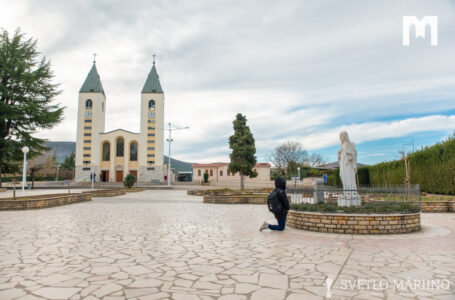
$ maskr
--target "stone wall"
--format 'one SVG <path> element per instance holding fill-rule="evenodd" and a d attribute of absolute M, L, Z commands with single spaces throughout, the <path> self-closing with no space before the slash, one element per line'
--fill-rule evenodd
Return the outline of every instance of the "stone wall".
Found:
<path fill-rule="evenodd" d="M 246 189 L 242 191 L 240 190 L 234 190 L 223 188 L 225 189 L 216 189 L 194 190 L 189 190 L 187 191 L 187 195 L 203 196 L 206 195 L 221 195 L 246 194 L 250 195 L 253 194 L 269 194 L 273 189 L 264 188 L 260 189 Z"/>
<path fill-rule="evenodd" d="M 421 206 L 422 212 L 455 212 L 455 201 L 424 201 L 426 202 L 421 202 Z"/>
<path fill-rule="evenodd" d="M 96 190 L 87 192 L 85 193 L 89 193 L 94 197 L 111 197 L 115 196 L 124 195 L 126 194 L 126 192 L 124 188 L 119 188 L 121 189 L 114 189 Z"/>
<path fill-rule="evenodd" d="M 38 196 L 32 197 L 17 197 L 15 200 L 10 198 L 4 199 L 0 199 L 0 211 L 11 210 L 15 210 L 36 209 L 52 207 L 70 204 L 88 201 L 90 201 L 93 196 L 89 193 L 80 193 L 76 194 L 69 194 L 45 195 Z"/>
<path fill-rule="evenodd" d="M 265 204 L 267 201 L 267 195 L 227 195 L 217 196 L 209 195 L 205 195 L 203 198 L 203 203 L 207 203 L 230 204 Z"/>
<path fill-rule="evenodd" d="M 306 212 L 291 210 L 288 215 L 287 220 L 287 226 L 303 230 L 334 233 L 349 234 L 391 234 L 416 232 L 421 230 L 420 213 L 408 214 L 376 214 L 372 215 L 350 214 L 318 213 L 320 212 Z"/>

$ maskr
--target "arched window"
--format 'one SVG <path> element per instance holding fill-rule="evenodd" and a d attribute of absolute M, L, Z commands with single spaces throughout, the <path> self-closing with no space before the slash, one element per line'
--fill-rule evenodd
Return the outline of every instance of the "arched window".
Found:
<path fill-rule="evenodd" d="M 201 176 L 201 170 L 199 168 L 198 172 L 198 176 Z"/>
<path fill-rule="evenodd" d="M 132 142 L 130 145 L 130 161 L 137 161 L 138 150 L 137 143 L 138 142 Z"/>
<path fill-rule="evenodd" d="M 91 99 L 90 99 L 86 100 L 86 101 L 85 105 L 87 109 L 91 109 L 93 104 L 93 103 Z"/>
<path fill-rule="evenodd" d="M 154 100 L 150 100 L 148 104 L 148 108 L 152 110 L 156 109 L 155 108 L 155 101 Z"/>
<path fill-rule="evenodd" d="M 105 142 L 103 143 L 102 152 L 102 160 L 105 161 L 110 161 L 110 144 L 109 142 Z"/>
<path fill-rule="evenodd" d="M 123 157 L 124 153 L 124 142 L 123 138 L 118 138 L 117 140 L 116 151 L 117 157 Z"/>

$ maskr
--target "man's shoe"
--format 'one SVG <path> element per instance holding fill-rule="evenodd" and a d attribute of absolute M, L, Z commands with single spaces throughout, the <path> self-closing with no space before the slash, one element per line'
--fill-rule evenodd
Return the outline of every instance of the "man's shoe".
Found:
<path fill-rule="evenodd" d="M 266 222 L 264 222 L 260 228 L 259 231 L 263 231 L 263 230 L 268 228 L 268 223 Z"/>

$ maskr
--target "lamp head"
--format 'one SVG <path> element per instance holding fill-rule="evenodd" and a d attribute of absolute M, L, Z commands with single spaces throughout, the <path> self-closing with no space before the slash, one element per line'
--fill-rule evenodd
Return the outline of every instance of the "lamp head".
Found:
<path fill-rule="evenodd" d="M 25 146 L 22 148 L 22 152 L 25 154 L 27 154 L 29 151 L 30 150 L 29 147 Z"/>

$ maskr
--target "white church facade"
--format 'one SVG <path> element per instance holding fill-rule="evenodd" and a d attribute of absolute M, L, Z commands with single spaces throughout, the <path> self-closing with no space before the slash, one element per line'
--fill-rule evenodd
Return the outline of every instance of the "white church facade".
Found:
<path fill-rule="evenodd" d="M 121 129 L 105 132 L 105 116 L 107 99 L 94 61 L 93 65 L 79 92 L 77 127 L 76 156 L 75 160 L 76 168 L 75 180 L 78 182 L 91 181 L 91 174 L 95 174 L 96 181 L 121 182 L 129 174 L 134 174 L 139 182 L 160 182 L 164 180 L 165 170 L 163 166 L 164 146 L 164 96 L 154 62 L 151 70 L 146 80 L 141 93 L 140 120 L 140 133 L 135 133 Z"/>

